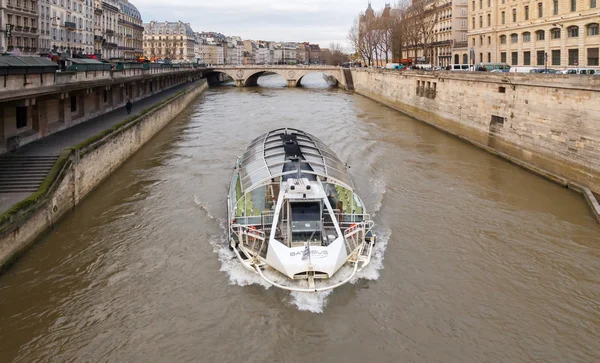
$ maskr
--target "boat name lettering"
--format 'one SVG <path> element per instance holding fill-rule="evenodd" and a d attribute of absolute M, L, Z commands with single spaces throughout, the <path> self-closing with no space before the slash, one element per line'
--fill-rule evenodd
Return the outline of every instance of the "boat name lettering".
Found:
<path fill-rule="evenodd" d="M 311 250 L 311 256 L 313 256 L 319 258 L 323 258 L 328 256 L 328 251 L 326 250 L 320 250 L 322 251 L 316 250 Z M 293 251 L 291 252 L 290 253 L 290 257 L 298 256 L 302 256 L 305 252 L 303 251 L 299 251 L 295 252 Z"/>

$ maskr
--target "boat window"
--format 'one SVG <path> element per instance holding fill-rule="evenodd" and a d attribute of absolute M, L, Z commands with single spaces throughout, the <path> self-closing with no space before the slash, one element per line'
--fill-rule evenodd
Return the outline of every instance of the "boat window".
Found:
<path fill-rule="evenodd" d="M 321 242 L 321 202 L 295 202 L 290 203 L 291 215 L 291 220 L 292 242 L 304 242 L 308 241 L 315 242 Z"/>

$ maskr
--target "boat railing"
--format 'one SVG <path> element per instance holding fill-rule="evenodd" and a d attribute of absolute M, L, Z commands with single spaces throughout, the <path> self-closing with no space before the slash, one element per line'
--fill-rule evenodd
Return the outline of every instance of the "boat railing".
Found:
<path fill-rule="evenodd" d="M 238 225 L 238 235 L 240 236 L 242 245 L 251 251 L 252 253 L 260 255 L 265 258 L 267 249 L 266 236 L 265 232 L 260 230 L 253 226 L 248 226 Z"/>

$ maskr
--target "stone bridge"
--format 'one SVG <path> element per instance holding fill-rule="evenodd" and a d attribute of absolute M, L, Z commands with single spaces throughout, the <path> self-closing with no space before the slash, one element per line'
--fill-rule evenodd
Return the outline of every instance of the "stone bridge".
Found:
<path fill-rule="evenodd" d="M 209 67 L 203 72 L 205 77 L 209 79 L 217 80 L 219 73 L 224 74 L 235 80 L 237 87 L 256 86 L 259 77 L 267 72 L 276 73 L 283 77 L 287 82 L 288 87 L 293 87 L 300 86 L 302 78 L 309 73 L 322 73 L 331 76 L 337 80 L 339 85 L 347 89 L 347 84 L 345 74 L 342 67 L 328 66 L 287 66 L 283 65 L 257 66 L 227 66 Z"/>

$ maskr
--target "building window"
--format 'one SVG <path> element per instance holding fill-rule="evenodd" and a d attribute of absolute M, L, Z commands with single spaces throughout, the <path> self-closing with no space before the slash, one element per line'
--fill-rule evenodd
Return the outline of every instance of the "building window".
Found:
<path fill-rule="evenodd" d="M 542 18 L 543 16 L 543 3 L 539 2 L 541 3 L 538 3 L 538 18 Z"/>
<path fill-rule="evenodd" d="M 517 11 L 516 9 L 512 9 L 512 21 L 513 23 L 517 22 Z"/>
<path fill-rule="evenodd" d="M 552 65 L 560 65 L 561 51 L 559 50 L 552 50 L 552 54 L 551 52 L 552 58 L 551 57 L 552 62 Z"/>
<path fill-rule="evenodd" d="M 561 35 L 561 32 L 559 28 L 555 28 L 550 30 L 551 34 L 551 39 L 560 39 Z"/>
<path fill-rule="evenodd" d="M 529 6 L 525 6 L 524 10 L 525 16 L 525 20 L 529 20 Z"/>
<path fill-rule="evenodd" d="M 108 94 L 107 90 L 104 90 L 103 93 L 103 100 L 105 104 L 108 100 Z"/>
<path fill-rule="evenodd" d="M 530 42 L 531 40 L 531 33 L 529 32 L 525 32 L 525 34 L 524 32 L 522 36 L 523 38 L 523 42 Z"/>
<path fill-rule="evenodd" d="M 537 65 L 544 65 L 545 61 L 545 52 L 543 51 L 537 51 Z"/>
<path fill-rule="evenodd" d="M 475 21 L 476 21 L 474 16 L 472 19 L 472 29 L 475 29 Z"/>
<path fill-rule="evenodd" d="M 531 65 L 531 52 L 529 51 L 527 51 L 523 53 L 523 64 L 526 65 Z"/>
<path fill-rule="evenodd" d="M 506 44 L 506 38 L 508 38 L 504 35 L 501 35 L 500 38 L 500 44 Z"/>
<path fill-rule="evenodd" d="M 577 4 L 577 0 L 571 0 L 570 2 L 571 12 L 577 11 L 576 10 Z"/>
<path fill-rule="evenodd" d="M 472 3 L 472 10 L 475 11 L 476 10 L 475 7 L 475 1 L 473 0 Z"/>
<path fill-rule="evenodd" d="M 516 34 L 511 34 L 511 43 L 517 43 L 518 41 L 518 35 Z"/>
<path fill-rule="evenodd" d="M 483 53 L 479 53 L 479 61 L 482 62 L 483 62 Z"/>
<path fill-rule="evenodd" d="M 17 106 L 16 109 L 16 128 L 19 129 L 23 128 L 27 126 L 27 107 L 21 107 Z"/>
<path fill-rule="evenodd" d="M 483 18 L 481 15 L 479 18 L 479 27 L 482 28 L 483 26 Z"/>
<path fill-rule="evenodd" d="M 507 58 L 506 52 L 501 52 L 501 62 L 505 63 Z"/>
<path fill-rule="evenodd" d="M 483 0 L 481 0 L 479 1 L 480 9 L 484 8 L 483 7 Z"/>
<path fill-rule="evenodd" d="M 490 45 L 491 45 L 491 36 L 488 36 L 487 39 L 487 44 Z"/>
<path fill-rule="evenodd" d="M 487 2 L 487 6 L 488 8 L 491 7 L 491 0 L 488 0 Z"/>
<path fill-rule="evenodd" d="M 501 24 L 505 24 L 505 13 L 503 10 L 501 13 Z"/>
<path fill-rule="evenodd" d="M 590 0 L 590 8 L 596 8 L 596 0 Z"/>
<path fill-rule="evenodd" d="M 487 14 L 487 25 L 488 27 L 491 26 L 491 14 Z"/>
<path fill-rule="evenodd" d="M 579 35 L 579 31 L 578 33 L 579 28 L 577 26 L 573 26 L 568 28 L 568 37 L 578 37 Z"/>
<path fill-rule="evenodd" d="M 588 48 L 587 51 L 587 62 L 588 66 L 598 66 L 599 64 L 599 48 Z"/>
<path fill-rule="evenodd" d="M 590 36 L 594 36 L 599 34 L 599 24 L 589 24 L 587 27 L 587 35 Z"/>
<path fill-rule="evenodd" d="M 579 56 L 578 49 L 569 49 L 568 52 L 568 65 L 573 65 L 577 66 L 578 64 L 578 58 Z"/>
<path fill-rule="evenodd" d="M 545 40 L 545 34 L 544 30 L 538 30 L 540 31 L 536 31 L 536 40 L 541 41 Z"/>
<path fill-rule="evenodd" d="M 517 65 L 518 63 L 518 52 L 512 52 L 511 55 L 511 65 Z"/>

